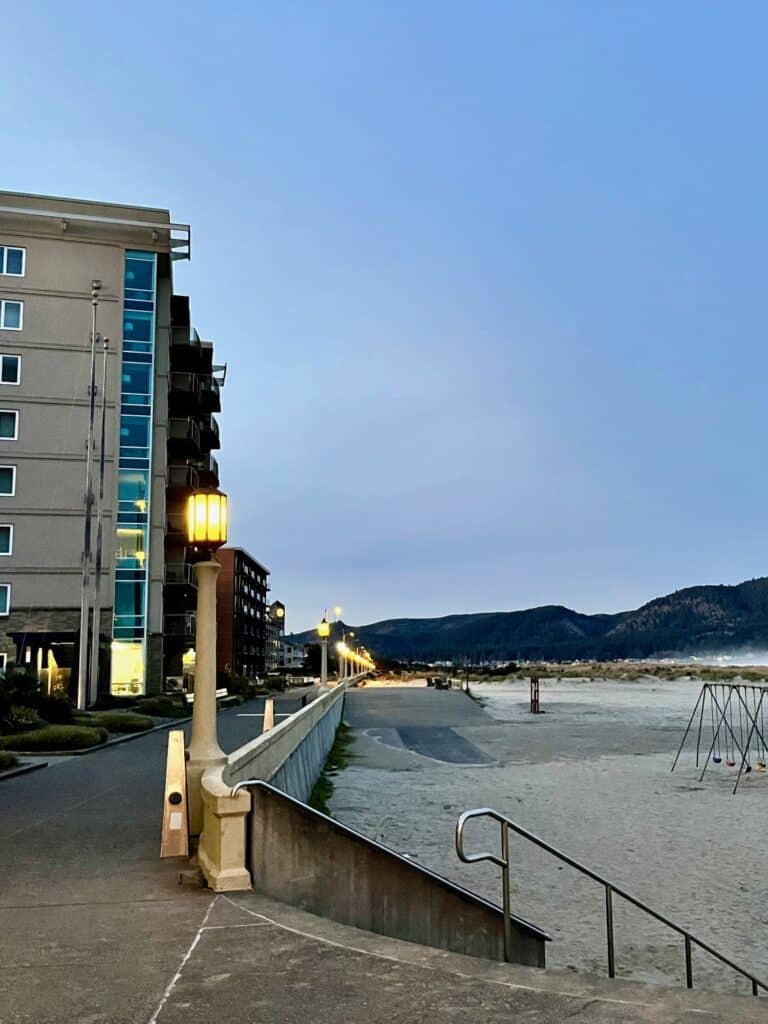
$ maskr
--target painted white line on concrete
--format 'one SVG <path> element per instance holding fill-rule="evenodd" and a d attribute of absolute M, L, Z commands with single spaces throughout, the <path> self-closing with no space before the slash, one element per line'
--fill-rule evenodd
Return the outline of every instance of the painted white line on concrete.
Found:
<path fill-rule="evenodd" d="M 158 1018 L 180 977 L 182 972 L 198 943 L 206 926 L 207 921 L 216 902 L 218 897 L 214 895 L 207 909 L 201 924 L 196 933 L 186 953 L 183 958 L 177 971 L 166 988 L 159 1004 L 151 1018 L 149 1019 L 148 1024 L 156 1024 Z"/>
<path fill-rule="evenodd" d="M 266 921 L 261 921 L 245 924 L 227 924 L 207 926 L 202 927 L 200 931 L 234 929 L 266 927 L 270 925 L 270 922 Z"/>

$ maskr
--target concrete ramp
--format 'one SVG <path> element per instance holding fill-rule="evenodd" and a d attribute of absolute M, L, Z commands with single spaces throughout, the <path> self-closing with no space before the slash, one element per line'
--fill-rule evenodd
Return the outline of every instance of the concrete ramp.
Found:
<path fill-rule="evenodd" d="M 251 786 L 252 804 L 249 864 L 255 891 L 337 922 L 398 939 L 490 960 L 504 960 L 504 934 L 502 910 L 478 896 L 261 781 Z M 512 962 L 544 968 L 546 933 L 525 920 L 512 916 Z"/>

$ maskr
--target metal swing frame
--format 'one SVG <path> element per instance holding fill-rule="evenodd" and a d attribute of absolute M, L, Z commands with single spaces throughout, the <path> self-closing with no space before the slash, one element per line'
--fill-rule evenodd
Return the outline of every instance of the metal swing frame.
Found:
<path fill-rule="evenodd" d="M 730 735 L 734 753 L 738 751 L 741 756 L 737 778 L 733 790 L 735 795 L 748 761 L 748 755 L 754 736 L 759 740 L 758 746 L 764 753 L 768 752 L 768 746 L 764 733 L 763 704 L 767 687 L 740 683 L 704 683 L 698 697 L 670 771 L 675 770 L 687 739 L 697 715 L 699 715 L 696 748 L 696 767 L 699 768 L 704 715 L 708 696 L 711 709 L 717 709 L 717 721 L 713 728 L 712 741 L 704 761 L 699 781 L 703 779 L 722 729 L 726 739 Z M 743 735 L 741 724 L 742 709 L 745 714 L 748 727 L 747 739 L 744 745 L 737 738 L 728 715 L 734 696 L 736 697 L 740 721 L 739 732 Z M 749 707 L 745 697 L 748 691 L 752 691 L 753 709 Z M 723 691 L 719 698 L 717 693 L 718 688 Z"/>

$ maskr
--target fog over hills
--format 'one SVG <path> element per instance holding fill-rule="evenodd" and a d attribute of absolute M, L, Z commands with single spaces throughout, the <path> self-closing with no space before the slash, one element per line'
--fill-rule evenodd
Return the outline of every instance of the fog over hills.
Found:
<path fill-rule="evenodd" d="M 355 630 L 356 641 L 370 648 L 373 653 L 393 658 L 434 660 L 467 657 L 473 659 L 602 659 L 681 655 L 700 655 L 768 648 L 768 578 L 758 578 L 735 585 L 706 585 L 687 588 L 653 600 L 635 610 L 613 614 L 586 615 L 556 604 L 518 611 L 463 614 L 421 619 L 400 618 L 344 628 Z M 296 637 L 306 642 L 314 638 L 311 630 Z"/>

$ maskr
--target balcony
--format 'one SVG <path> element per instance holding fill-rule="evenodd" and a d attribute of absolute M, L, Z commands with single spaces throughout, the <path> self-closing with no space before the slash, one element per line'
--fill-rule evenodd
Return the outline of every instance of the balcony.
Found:
<path fill-rule="evenodd" d="M 200 429 L 195 421 L 190 418 L 173 418 L 169 420 L 167 446 L 169 455 L 179 457 L 192 457 L 199 456 L 201 451 L 201 442 Z"/>
<path fill-rule="evenodd" d="M 198 471 L 193 465 L 169 465 L 167 476 L 166 492 L 168 497 L 175 498 L 183 498 L 191 491 L 200 488 L 200 479 Z"/>
<path fill-rule="evenodd" d="M 201 389 L 200 380 L 196 374 L 189 372 L 173 371 L 169 376 L 169 411 L 171 416 L 180 416 L 196 414 L 201 410 Z"/>
<path fill-rule="evenodd" d="M 206 412 L 211 413 L 221 411 L 220 385 L 218 381 L 212 376 L 205 375 L 199 378 L 200 396 L 200 401 L 202 409 Z"/>
<path fill-rule="evenodd" d="M 167 513 L 166 526 L 166 535 L 168 540 L 173 543 L 177 543 L 186 544 L 187 534 L 187 524 L 185 511 L 170 511 Z"/>
<path fill-rule="evenodd" d="M 172 613 L 165 616 L 164 621 L 164 632 L 166 637 L 177 639 L 194 640 L 196 629 L 196 616 L 194 612 L 184 612 L 182 613 Z"/>
<path fill-rule="evenodd" d="M 182 586 L 196 589 L 197 585 L 196 575 L 192 564 L 185 562 L 167 562 L 165 568 L 165 580 L 166 586 Z"/>
<path fill-rule="evenodd" d="M 200 430 L 200 447 L 205 452 L 210 452 L 211 450 L 220 449 L 221 445 L 218 424 L 212 415 L 202 419 Z"/>
<path fill-rule="evenodd" d="M 220 479 L 218 462 L 212 455 L 208 454 L 201 461 L 197 463 L 197 469 L 199 480 L 199 486 L 204 487 L 218 487 Z"/>

